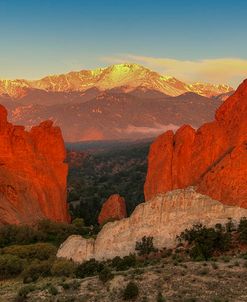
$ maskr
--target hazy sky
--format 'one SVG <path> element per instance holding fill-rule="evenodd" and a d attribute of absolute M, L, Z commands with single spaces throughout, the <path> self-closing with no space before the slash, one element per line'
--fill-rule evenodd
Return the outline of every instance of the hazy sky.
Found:
<path fill-rule="evenodd" d="M 32 79 L 41 77 L 45 75 L 108 65 L 117 62 L 137 62 L 165 74 L 169 74 L 188 81 L 204 80 L 214 82 L 228 82 L 234 85 L 247 75 L 247 1 L 237 0 L 233 1 L 171 0 L 80 0 L 0 0 L 0 78 L 27 78 Z"/>

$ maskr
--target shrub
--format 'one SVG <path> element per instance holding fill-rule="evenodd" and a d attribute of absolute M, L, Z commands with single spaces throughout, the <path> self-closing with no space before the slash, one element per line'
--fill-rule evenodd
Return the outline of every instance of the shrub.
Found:
<path fill-rule="evenodd" d="M 49 242 L 53 243 L 57 245 L 61 244 L 69 235 L 76 234 L 85 235 L 90 233 L 90 228 L 83 226 L 83 220 L 77 218 L 74 223 L 70 224 L 58 222 L 47 220 L 42 220 L 38 222 L 35 226 L 21 225 L 8 225 L 0 227 L 0 247 L 5 247 L 10 245 L 27 244 L 32 244 L 38 242 Z"/>
<path fill-rule="evenodd" d="M 127 285 L 125 289 L 124 288 L 123 296 L 124 300 L 132 300 L 137 298 L 139 294 L 139 289 L 136 283 L 132 281 L 130 281 Z"/>
<path fill-rule="evenodd" d="M 75 272 L 76 267 L 75 263 L 69 260 L 63 259 L 59 259 L 55 260 L 52 266 L 51 270 L 51 274 L 57 276 L 68 276 L 66 277 L 72 276 Z"/>
<path fill-rule="evenodd" d="M 170 257 L 172 254 L 172 249 L 169 249 L 163 248 L 162 252 L 161 250 L 162 256 L 163 258 Z"/>
<path fill-rule="evenodd" d="M 245 217 L 244 217 L 240 219 L 240 222 L 237 230 L 239 234 L 239 240 L 243 243 L 247 243 L 247 218 Z"/>
<path fill-rule="evenodd" d="M 112 266 L 118 271 L 122 271 L 127 270 L 132 267 L 135 267 L 137 262 L 136 259 L 135 255 L 130 255 L 122 258 L 119 257 L 115 257 L 112 261 Z"/>
<path fill-rule="evenodd" d="M 35 243 L 37 244 L 23 245 L 14 245 L 7 247 L 3 248 L 2 252 L 5 254 L 9 254 L 18 256 L 18 257 L 30 260 L 34 259 L 45 260 L 46 260 L 50 258 L 50 256 L 54 256 L 56 254 L 57 248 L 53 245 L 49 243 Z"/>
<path fill-rule="evenodd" d="M 107 267 L 106 267 L 101 271 L 100 271 L 99 275 L 99 279 L 104 283 L 105 283 L 110 280 L 114 277 L 112 273 L 111 274 L 111 270 Z"/>
<path fill-rule="evenodd" d="M 226 224 L 226 231 L 228 232 L 232 232 L 236 229 L 235 228 L 232 218 L 228 218 L 228 222 Z"/>
<path fill-rule="evenodd" d="M 0 255 L 0 278 L 4 278 L 13 277 L 18 275 L 22 272 L 23 268 L 23 261 L 18 257 L 14 255 Z"/>
<path fill-rule="evenodd" d="M 38 231 L 44 234 L 45 236 L 44 241 L 51 242 L 57 245 L 61 244 L 66 238 L 73 234 L 78 234 L 78 231 L 75 225 L 60 222 L 56 222 L 48 220 L 42 220 L 38 222 L 36 227 Z"/>
<path fill-rule="evenodd" d="M 37 280 L 40 277 L 45 277 L 50 275 L 51 273 L 52 260 L 50 259 L 51 260 L 39 261 L 37 260 L 31 263 L 23 272 L 23 275 L 22 273 L 24 283 L 32 282 Z"/>
<path fill-rule="evenodd" d="M 44 237 L 42 233 L 39 231 L 29 226 L 25 225 L 18 225 L 20 226 L 14 225 L 6 225 L 0 227 L 0 247 L 4 247 L 13 244 L 25 244 L 34 243 L 38 241 L 43 241 Z"/>
<path fill-rule="evenodd" d="M 91 260 L 84 262 L 77 267 L 76 270 L 76 276 L 82 278 L 88 277 L 90 276 L 94 276 L 98 274 L 98 273 L 104 269 L 104 264 L 99 262 L 94 259 L 91 259 Z"/>
<path fill-rule="evenodd" d="M 19 289 L 16 299 L 16 302 L 19 302 L 26 301 L 27 295 L 31 292 L 35 290 L 35 287 L 30 285 L 26 286 L 25 286 Z"/>
<path fill-rule="evenodd" d="M 76 228 L 79 228 L 77 229 L 85 227 L 85 224 L 84 219 L 80 218 L 75 218 L 72 222 L 72 224 L 76 226 Z"/>
<path fill-rule="evenodd" d="M 110 262 L 112 266 L 112 267 L 116 268 L 118 265 L 122 260 L 122 258 L 118 256 L 114 257 Z"/>
<path fill-rule="evenodd" d="M 77 290 L 79 288 L 81 283 L 79 281 L 75 280 L 72 281 L 74 282 L 66 282 L 61 284 L 61 286 L 62 286 L 64 290 L 70 290 L 68 289 Z"/>
<path fill-rule="evenodd" d="M 231 240 L 231 236 L 229 232 L 227 232 L 222 228 L 211 228 L 213 227 L 208 228 L 200 224 L 196 224 L 191 229 L 187 229 L 183 232 L 181 234 L 178 238 L 181 241 L 186 241 L 192 246 L 190 251 L 190 255 L 193 259 L 198 260 L 207 260 L 212 256 L 215 251 L 225 251 L 229 249 Z"/>
<path fill-rule="evenodd" d="M 135 249 L 138 253 L 139 257 L 140 256 L 148 255 L 153 252 L 157 252 L 157 249 L 154 247 L 153 242 L 153 237 L 148 237 L 144 236 L 140 242 L 136 242 L 136 245 Z"/>

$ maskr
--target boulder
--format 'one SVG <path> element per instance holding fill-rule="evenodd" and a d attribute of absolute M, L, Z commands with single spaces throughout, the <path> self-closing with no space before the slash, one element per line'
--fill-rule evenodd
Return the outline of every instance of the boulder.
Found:
<path fill-rule="evenodd" d="M 175 247 L 177 243 L 176 236 L 181 234 L 186 228 L 190 228 L 194 223 L 201 223 L 208 226 L 213 226 L 217 223 L 225 224 L 230 216 L 235 223 L 247 214 L 247 209 L 235 206 L 231 206 L 225 205 L 218 201 L 214 200 L 209 197 L 196 192 L 193 187 L 185 189 L 176 190 L 163 194 L 158 194 L 148 202 L 145 202 L 138 205 L 130 217 L 118 221 L 106 223 L 95 239 L 86 239 L 80 236 L 70 236 L 60 247 L 56 256 L 73 260 L 76 262 L 82 262 L 94 258 L 98 260 L 110 259 L 116 256 L 125 256 L 135 252 L 135 248 L 136 242 L 141 240 L 143 236 L 153 236 L 153 241 L 155 246 L 160 249 L 165 247 L 170 248 Z"/>
<path fill-rule="evenodd" d="M 105 201 L 103 205 L 100 213 L 98 217 L 98 223 L 101 225 L 111 220 L 119 220 L 124 218 L 127 217 L 126 206 L 125 199 L 118 194 L 113 194 Z"/>

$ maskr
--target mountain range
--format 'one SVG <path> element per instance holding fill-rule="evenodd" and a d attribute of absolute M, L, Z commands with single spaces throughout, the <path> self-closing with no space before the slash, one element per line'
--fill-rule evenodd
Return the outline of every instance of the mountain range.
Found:
<path fill-rule="evenodd" d="M 184 123 L 197 127 L 213 118 L 216 108 L 234 91 L 232 87 L 223 84 L 219 85 L 204 83 L 197 83 L 187 84 L 171 76 L 163 76 L 157 73 L 137 64 L 119 64 L 104 68 L 100 68 L 93 70 L 85 70 L 59 75 L 48 76 L 38 80 L 0 80 L 0 102 L 8 109 L 10 121 L 16 124 L 23 124 L 28 128 L 46 119 L 52 119 L 56 125 L 61 127 L 66 141 L 103 140 L 114 139 L 133 139 L 154 136 L 168 129 L 176 129 Z"/>

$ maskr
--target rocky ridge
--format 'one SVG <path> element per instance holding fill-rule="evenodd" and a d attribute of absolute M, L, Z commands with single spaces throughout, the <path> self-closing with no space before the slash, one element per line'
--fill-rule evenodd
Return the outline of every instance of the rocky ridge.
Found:
<path fill-rule="evenodd" d="M 175 134 L 171 131 L 168 131 L 157 138 L 151 146 L 148 158 L 148 171 L 145 184 L 145 197 L 147 201 L 159 193 L 165 192 L 180 188 L 185 188 L 192 185 L 197 187 L 197 191 L 229 205 L 235 205 L 247 208 L 247 124 L 246 120 L 247 106 L 247 79 L 239 87 L 236 92 L 225 101 L 216 112 L 215 119 L 213 122 L 202 125 L 198 130 L 194 130 L 191 126 L 185 125 L 178 129 Z"/>
<path fill-rule="evenodd" d="M 77 91 L 84 92 L 89 89 L 95 88 L 104 91 L 118 87 L 122 87 L 122 91 L 125 92 L 133 90 L 139 87 L 158 91 L 171 96 L 176 96 L 188 92 L 193 92 L 203 96 L 210 97 L 233 91 L 233 88 L 228 85 L 222 84 L 197 83 L 187 84 L 171 76 L 163 76 L 140 65 L 136 64 L 129 64 L 117 64 L 104 68 L 100 68 L 93 70 L 83 70 L 76 72 L 70 72 L 66 74 L 55 75 L 47 76 L 41 79 L 32 81 L 24 80 L 4 80 L 0 81 L 0 95 L 4 94 L 18 99 L 24 96 L 29 89 L 34 89 L 52 92 L 66 92 Z"/>
<path fill-rule="evenodd" d="M 56 256 L 74 260 L 76 262 L 82 262 L 94 258 L 97 260 L 110 259 L 116 256 L 125 256 L 135 252 L 135 247 L 136 241 L 140 241 L 143 236 L 150 236 L 154 237 L 154 245 L 159 248 L 168 247 L 174 247 L 176 244 L 176 236 L 186 229 L 199 222 L 211 227 L 217 223 L 225 223 L 230 216 L 238 221 L 242 217 L 247 215 L 247 210 L 236 206 L 227 206 L 207 196 L 197 193 L 192 187 L 184 190 L 177 190 L 156 196 L 149 201 L 138 205 L 130 217 L 117 221 L 107 223 L 100 232 L 95 239 L 85 239 L 80 236 L 70 236 L 60 247 Z"/>
<path fill-rule="evenodd" d="M 5 108 L 0 105 L 0 224 L 32 224 L 38 220 L 46 218 L 57 221 L 69 221 L 70 219 L 67 210 L 66 195 L 67 173 L 68 167 L 64 162 L 66 154 L 63 139 L 59 127 L 53 127 L 51 121 L 42 122 L 39 126 L 34 127 L 28 132 L 21 126 L 14 126 L 7 121 L 7 112 Z"/>
<path fill-rule="evenodd" d="M 101 225 L 111 220 L 119 220 L 127 217 L 126 206 L 125 199 L 118 194 L 113 194 L 104 202 L 102 208 L 98 217 L 98 223 Z"/>

